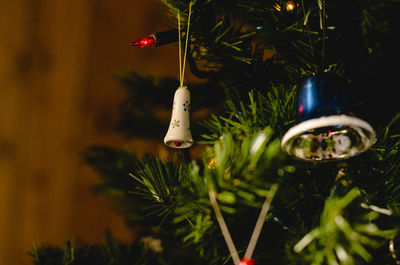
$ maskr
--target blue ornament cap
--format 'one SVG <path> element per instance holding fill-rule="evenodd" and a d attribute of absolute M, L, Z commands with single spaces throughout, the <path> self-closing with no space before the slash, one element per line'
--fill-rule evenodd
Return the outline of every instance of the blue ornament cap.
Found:
<path fill-rule="evenodd" d="M 287 131 L 282 140 L 281 146 L 283 150 L 297 158 L 309 161 L 331 161 L 345 159 L 359 154 L 367 150 L 375 141 L 376 134 L 373 128 L 365 121 L 351 115 L 349 97 L 347 91 L 346 83 L 331 73 L 323 73 L 308 78 L 303 82 L 299 90 L 298 109 L 298 123 Z"/>
<path fill-rule="evenodd" d="M 347 90 L 346 83 L 337 76 L 331 73 L 321 73 L 306 79 L 302 84 L 299 91 L 298 100 L 298 121 L 300 122 L 314 118 L 325 116 L 344 114 L 350 114 L 350 101 Z"/>

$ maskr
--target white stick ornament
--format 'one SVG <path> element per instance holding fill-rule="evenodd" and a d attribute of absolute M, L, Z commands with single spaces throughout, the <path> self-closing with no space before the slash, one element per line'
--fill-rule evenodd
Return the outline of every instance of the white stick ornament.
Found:
<path fill-rule="evenodd" d="M 252 258 L 253 253 L 263 226 L 266 217 L 273 199 L 278 189 L 278 184 L 273 184 L 270 189 L 261 210 L 254 229 L 246 251 L 243 259 L 240 259 L 236 248 L 234 244 L 227 226 L 225 222 L 217 202 L 216 197 L 215 191 L 211 189 L 209 191 L 210 202 L 212 207 L 214 210 L 217 220 L 226 243 L 232 258 L 234 265 L 254 265 L 254 261 Z"/>

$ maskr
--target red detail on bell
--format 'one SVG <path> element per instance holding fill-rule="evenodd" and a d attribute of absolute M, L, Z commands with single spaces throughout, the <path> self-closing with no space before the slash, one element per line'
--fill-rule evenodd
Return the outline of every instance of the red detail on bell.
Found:
<path fill-rule="evenodd" d="M 149 37 L 142 38 L 135 41 L 136 42 L 131 42 L 130 46 L 143 47 L 152 47 L 156 46 L 156 40 L 153 36 L 149 36 Z"/>
<path fill-rule="evenodd" d="M 299 112 L 300 114 L 303 113 L 304 109 L 303 105 L 301 104 L 299 107 Z"/>
<path fill-rule="evenodd" d="M 177 147 L 181 146 L 183 142 L 179 141 L 174 141 L 174 145 Z"/>
<path fill-rule="evenodd" d="M 251 259 L 244 258 L 242 259 L 241 259 L 238 265 L 255 265 L 255 264 L 254 260 L 250 258 Z"/>

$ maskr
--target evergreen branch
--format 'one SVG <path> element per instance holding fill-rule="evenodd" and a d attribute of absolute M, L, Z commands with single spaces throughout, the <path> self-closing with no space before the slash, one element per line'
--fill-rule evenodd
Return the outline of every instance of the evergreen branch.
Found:
<path fill-rule="evenodd" d="M 78 246 L 71 240 L 64 245 L 64 250 L 50 246 L 42 246 L 38 248 L 34 245 L 31 254 L 34 259 L 33 265 L 52 265 L 56 264 L 63 265 L 108 265 L 112 264 L 125 265 L 151 265 L 164 265 L 168 263 L 167 259 L 160 251 L 160 246 L 157 247 L 149 245 L 146 241 L 140 241 L 135 243 L 129 244 L 120 243 L 110 235 L 108 233 L 104 244 L 85 244 L 81 246 Z"/>
<path fill-rule="evenodd" d="M 174 162 L 160 160 L 149 154 L 143 157 L 143 159 L 138 161 L 138 169 L 129 175 L 134 178 L 144 188 L 140 188 L 141 192 L 132 192 L 132 194 L 142 195 L 142 197 L 151 201 L 151 208 L 156 208 L 149 215 L 158 213 L 159 217 L 173 212 L 177 202 L 175 201 L 178 195 L 180 185 L 185 186 L 188 184 L 179 182 L 181 181 L 186 182 L 188 179 L 180 177 L 180 174 L 190 174 L 190 170 L 187 166 L 183 172 L 181 167 L 184 162 L 183 156 L 176 157 Z M 180 168 L 182 172 L 178 172 Z"/>
<path fill-rule="evenodd" d="M 278 135 L 282 135 L 285 131 L 288 125 L 294 121 L 296 97 L 296 86 L 290 89 L 286 89 L 282 86 L 278 86 L 272 85 L 271 89 L 264 96 L 260 91 L 255 94 L 254 90 L 249 92 L 249 104 L 245 105 L 244 101 L 241 101 L 237 104 L 230 100 L 226 103 L 226 116 L 217 117 L 213 115 L 212 119 L 201 123 L 205 127 L 210 131 L 207 135 L 202 135 L 204 139 L 203 143 L 209 143 L 209 140 L 215 140 L 225 132 L 229 131 L 236 136 L 245 135 L 251 135 L 256 133 L 264 127 L 269 126 L 277 129 Z"/>
<path fill-rule="evenodd" d="M 345 217 L 346 208 L 352 203 L 360 196 L 360 189 L 354 188 L 343 197 L 333 197 L 326 200 L 324 209 L 321 215 L 319 227 L 315 228 L 300 240 L 294 247 L 295 252 L 299 253 L 306 248 L 310 250 L 311 255 L 308 259 L 313 260 L 313 264 L 322 264 L 325 262 L 330 265 L 342 264 L 351 265 L 356 264 L 356 258 L 357 256 L 368 262 L 372 260 L 372 255 L 367 248 L 372 249 L 378 248 L 384 240 L 393 239 L 398 233 L 400 229 L 396 228 L 383 230 L 379 229 L 377 225 L 372 222 L 378 218 L 379 213 L 375 211 L 369 211 L 365 212 L 359 221 L 351 223 Z M 363 220 L 368 223 L 357 223 Z"/>

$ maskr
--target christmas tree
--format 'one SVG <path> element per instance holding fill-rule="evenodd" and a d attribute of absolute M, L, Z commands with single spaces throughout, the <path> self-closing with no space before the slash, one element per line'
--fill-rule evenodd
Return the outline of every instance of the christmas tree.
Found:
<path fill-rule="evenodd" d="M 106 234 L 104 244 L 75 244 L 71 241 L 60 247 L 34 247 L 31 253 L 34 265 L 55 264 L 164 264 L 330 264 L 400 264 L 400 218 L 400 136 L 395 94 L 399 56 L 397 41 L 400 4 L 395 1 L 334 1 L 317 0 L 283 1 L 162 0 L 170 9 L 172 26 L 170 31 L 156 33 L 131 44 L 156 49 L 162 45 L 176 45 L 184 54 L 180 80 L 139 74 L 121 70 L 116 76 L 130 94 L 121 105 L 120 133 L 158 138 L 161 142 L 168 127 L 182 129 L 185 125 L 173 116 L 179 106 L 187 117 L 192 112 L 190 131 L 196 147 L 190 153 L 192 138 L 188 134 L 169 143 L 171 152 L 169 158 L 159 158 L 151 154 L 138 158 L 134 153 L 103 146 L 89 146 L 85 155 L 87 163 L 97 170 L 103 182 L 96 189 L 112 198 L 115 207 L 129 226 L 138 230 L 138 238 L 129 245 Z M 191 92 L 192 103 L 187 93 L 183 104 L 174 104 L 171 123 L 168 118 L 174 90 L 186 86 Z M 185 61 L 192 73 L 204 82 L 184 84 Z M 320 102 L 315 109 L 310 107 L 314 101 Z M 293 128 L 302 128 L 294 134 Z"/>

